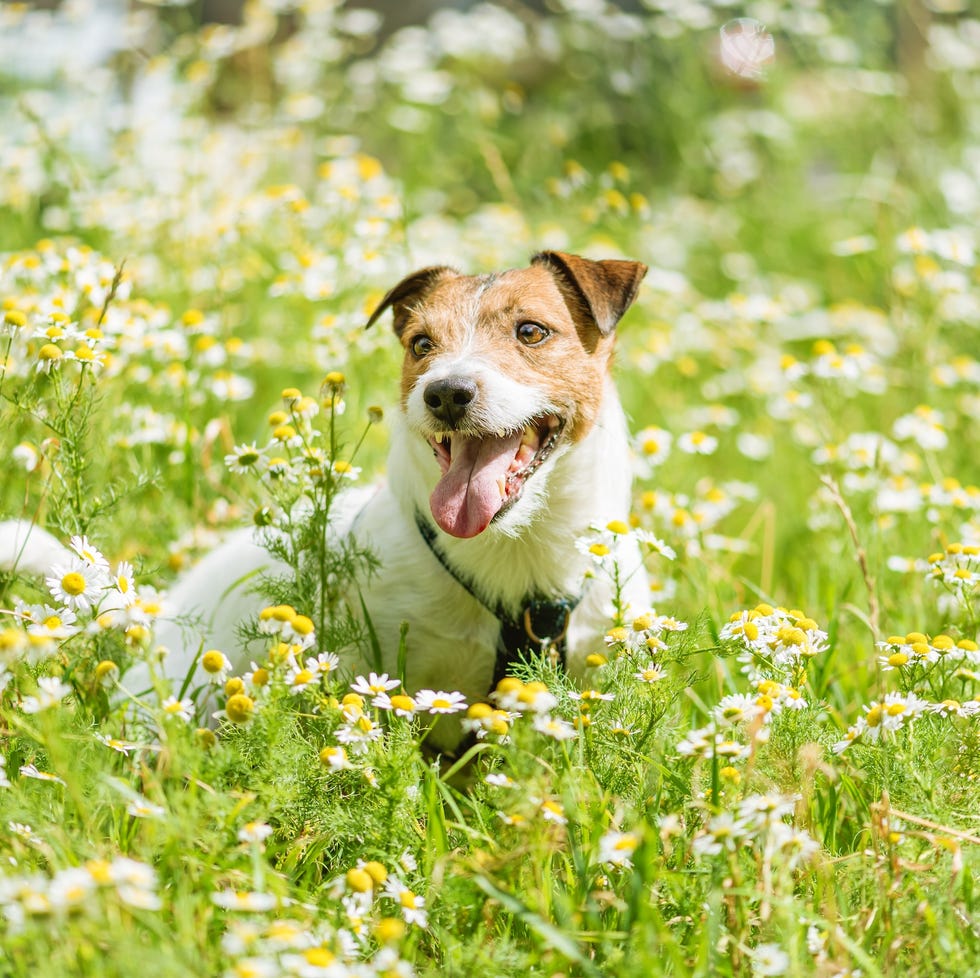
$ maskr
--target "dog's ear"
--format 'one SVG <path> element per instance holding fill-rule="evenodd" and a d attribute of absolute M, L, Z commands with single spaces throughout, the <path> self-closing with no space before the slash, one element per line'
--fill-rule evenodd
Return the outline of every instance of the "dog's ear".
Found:
<path fill-rule="evenodd" d="M 412 273 L 404 278 L 389 291 L 371 315 L 365 327 L 369 329 L 388 308 L 392 308 L 394 331 L 400 337 L 412 306 L 416 304 L 442 279 L 460 274 L 454 269 L 447 266 L 430 266 Z"/>
<path fill-rule="evenodd" d="M 618 260 L 605 260 L 595 261 L 556 251 L 546 251 L 534 254 L 530 263 L 545 265 L 569 288 L 574 298 L 584 305 L 584 311 L 591 317 L 602 336 L 607 336 L 612 332 L 622 316 L 635 299 L 640 283 L 648 270 L 646 265 L 636 261 Z"/>

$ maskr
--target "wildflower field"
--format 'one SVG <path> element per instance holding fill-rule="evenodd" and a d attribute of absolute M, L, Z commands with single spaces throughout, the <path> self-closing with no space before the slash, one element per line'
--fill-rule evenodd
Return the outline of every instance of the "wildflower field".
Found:
<path fill-rule="evenodd" d="M 438 8 L 426 23 L 396 28 L 376 12 L 334 0 L 246 0 L 238 24 L 206 23 L 200 2 L 65 0 L 52 9 L 0 2 L 0 518 L 36 521 L 67 547 L 46 569 L 0 571 L 0 975 L 250 978 L 407 976 L 980 976 L 980 16 L 968 0 L 556 0 Z M 615 575 L 617 543 L 628 534 L 656 535 L 648 607 L 613 608 L 583 685 L 532 656 L 483 703 L 345 666 L 372 634 L 341 596 L 373 558 L 324 550 L 322 530 L 338 492 L 380 478 L 398 389 L 399 346 L 386 325 L 362 328 L 386 290 L 412 269 L 441 262 L 475 273 L 523 264 L 541 248 L 644 261 L 651 269 L 619 332 L 616 378 L 635 434 L 635 507 L 612 525 L 581 529 L 597 575 Z M 283 528 L 292 575 L 265 583 L 265 611 L 241 627 L 268 651 L 240 669 L 233 649 L 201 648 L 197 678 L 168 682 L 158 639 L 173 579 L 234 527 Z M 447 713 L 462 715 L 476 743 L 461 759 L 437 757 L 426 732 Z M 155 677 L 145 696 L 120 685 L 135 666 Z"/>

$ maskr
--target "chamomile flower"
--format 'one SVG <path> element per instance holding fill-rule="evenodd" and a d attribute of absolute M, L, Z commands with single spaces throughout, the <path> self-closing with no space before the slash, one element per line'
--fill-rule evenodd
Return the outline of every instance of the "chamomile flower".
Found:
<path fill-rule="evenodd" d="M 432 691 L 428 689 L 417 691 L 414 697 L 417 709 L 434 715 L 441 714 L 453 714 L 466 709 L 467 703 L 464 695 L 459 692 Z"/>
<path fill-rule="evenodd" d="M 604 540 L 586 537 L 575 540 L 576 549 L 591 560 L 597 566 L 603 566 L 608 559 L 612 557 L 614 552 L 612 546 Z"/>
<path fill-rule="evenodd" d="M 612 702 L 615 698 L 614 694 L 610 693 L 604 693 L 598 690 L 591 689 L 587 689 L 580 692 L 573 691 L 568 694 L 569 698 L 575 701 L 579 701 L 583 711 L 587 710 L 594 704 L 600 702 Z"/>
<path fill-rule="evenodd" d="M 134 743 L 111 737 L 105 734 L 97 734 L 96 738 L 107 747 L 125 756 L 127 756 L 134 751 L 140 749 L 140 745 Z"/>
<path fill-rule="evenodd" d="M 710 455 L 714 453 L 718 446 L 718 439 L 701 431 L 695 431 L 680 435 L 676 441 L 677 449 L 687 454 Z"/>
<path fill-rule="evenodd" d="M 546 684 L 540 681 L 525 683 L 515 677 L 507 677 L 501 680 L 490 697 L 502 711 L 517 713 L 533 713 L 541 715 L 547 713 L 557 705 L 557 698 L 548 688 Z"/>
<path fill-rule="evenodd" d="M 225 455 L 224 463 L 233 474 L 254 474 L 261 471 L 265 458 L 265 449 L 259 449 L 254 442 L 250 444 L 237 445 L 230 454 Z"/>
<path fill-rule="evenodd" d="M 496 709 L 486 703 L 478 702 L 470 705 L 466 717 L 462 722 L 463 731 L 474 734 L 478 740 L 483 740 L 492 733 L 501 738 L 501 744 L 509 741 L 508 735 L 513 721 L 520 714 L 510 713 L 501 709 Z"/>
<path fill-rule="evenodd" d="M 790 967 L 790 957 L 778 944 L 766 943 L 757 945 L 750 953 L 750 959 L 753 976 L 760 978 L 771 978 L 785 974 Z"/>
<path fill-rule="evenodd" d="M 83 534 L 70 537 L 69 546 L 79 559 L 89 566 L 98 570 L 105 574 L 109 573 L 109 563 L 106 557 Z"/>
<path fill-rule="evenodd" d="M 372 705 L 376 708 L 391 711 L 397 716 L 409 719 L 415 716 L 418 706 L 413 698 L 403 693 L 390 696 L 386 693 L 380 693 L 373 698 Z"/>
<path fill-rule="evenodd" d="M 641 682 L 651 685 L 664 679 L 667 677 L 667 672 L 651 660 L 645 666 L 640 668 L 634 673 L 634 677 Z"/>
<path fill-rule="evenodd" d="M 738 847 L 740 843 L 748 834 L 748 828 L 745 822 L 728 812 L 722 812 L 710 819 L 704 831 L 692 840 L 692 852 L 696 855 L 717 855 L 723 852 L 734 852 Z"/>
<path fill-rule="evenodd" d="M 352 690 L 366 697 L 375 697 L 398 687 L 401 682 L 397 679 L 390 679 L 387 673 L 378 674 L 370 671 L 368 678 L 359 675 L 351 685 Z"/>
<path fill-rule="evenodd" d="M 57 775 L 39 770 L 34 763 L 23 765 L 19 768 L 19 774 L 23 777 L 27 777 L 32 779 L 50 783 L 55 783 L 64 786 L 66 782 Z"/>
<path fill-rule="evenodd" d="M 739 817 L 747 824 L 759 828 L 766 827 L 776 823 L 793 813 L 800 798 L 800 795 L 778 794 L 754 794 L 739 801 L 738 810 Z"/>
<path fill-rule="evenodd" d="M 97 605 L 108 583 L 108 572 L 99 566 L 82 559 L 75 559 L 70 564 L 53 566 L 51 576 L 46 577 L 46 584 L 55 601 L 74 611 L 87 611 Z"/>
<path fill-rule="evenodd" d="M 693 730 L 678 743 L 676 750 L 679 755 L 697 758 L 707 758 L 716 757 L 734 760 L 745 756 L 750 752 L 748 747 L 724 733 L 718 731 L 715 726 L 711 726 Z"/>
<path fill-rule="evenodd" d="M 928 577 L 936 582 L 940 583 L 956 595 L 961 597 L 972 593 L 980 584 L 980 545 L 964 543 L 954 543 L 947 545 L 945 552 L 933 554 L 928 559 L 929 566 Z"/>
<path fill-rule="evenodd" d="M 722 698 L 712 712 L 714 720 L 720 727 L 731 726 L 748 722 L 762 714 L 764 710 L 755 697 L 747 694 L 732 694 Z"/>
<path fill-rule="evenodd" d="M 28 619 L 27 631 L 29 635 L 59 640 L 67 638 L 77 633 L 80 629 L 76 626 L 77 616 L 71 608 L 65 607 L 56 608 L 48 605 L 25 605 L 18 603 L 15 610 L 17 614 Z"/>
<path fill-rule="evenodd" d="M 399 907 L 406 922 L 423 928 L 427 927 L 428 921 L 424 898 L 416 894 L 394 875 L 388 877 L 384 890 L 385 895 L 394 900 Z"/>
<path fill-rule="evenodd" d="M 320 762 L 331 771 L 335 772 L 352 768 L 354 766 L 350 762 L 346 751 L 343 747 L 337 746 L 326 746 L 319 753 Z"/>
<path fill-rule="evenodd" d="M 332 462 L 331 469 L 336 477 L 347 480 L 356 480 L 359 476 L 362 468 L 354 466 L 349 462 L 344 460 L 336 459 Z"/>
<path fill-rule="evenodd" d="M 238 891 L 228 889 L 215 892 L 211 896 L 212 902 L 220 908 L 233 911 L 259 913 L 267 912 L 277 907 L 278 899 L 272 894 L 254 891 Z"/>
<path fill-rule="evenodd" d="M 177 718 L 184 722 L 188 722 L 192 719 L 194 704 L 190 698 L 179 699 L 174 696 L 168 696 L 161 704 L 161 708 L 166 716 Z"/>
<path fill-rule="evenodd" d="M 260 821 L 253 821 L 245 824 L 238 832 L 238 840 L 244 843 L 261 845 L 268 838 L 272 835 L 273 829 L 271 825 Z"/>
<path fill-rule="evenodd" d="M 892 430 L 893 436 L 899 441 L 914 440 L 920 448 L 929 451 L 940 451 L 946 447 L 949 441 L 942 412 L 925 405 L 921 405 L 912 412 L 902 416 L 894 422 Z"/>
<path fill-rule="evenodd" d="M 555 799 L 546 799 L 537 801 L 539 813 L 544 821 L 559 825 L 566 825 L 568 821 L 564 808 L 560 802 Z"/>
<path fill-rule="evenodd" d="M 337 729 L 335 735 L 337 740 L 356 754 L 365 754 L 373 742 L 380 740 L 383 736 L 383 729 L 369 717 L 363 714 L 349 719 Z"/>
<path fill-rule="evenodd" d="M 599 839 L 597 857 L 597 861 L 604 864 L 628 868 L 633 866 L 632 858 L 640 842 L 640 837 L 635 833 L 626 833 L 614 830 L 610 830 Z"/>
<path fill-rule="evenodd" d="M 212 649 L 203 653 L 200 662 L 201 667 L 208 676 L 208 681 L 216 686 L 224 684 L 232 668 L 232 664 L 226 655 L 219 650 Z"/>
<path fill-rule="evenodd" d="M 647 427 L 638 433 L 633 439 L 633 447 L 635 455 L 635 464 L 638 474 L 644 478 L 650 477 L 655 469 L 661 465 L 669 456 L 673 442 L 673 437 L 671 433 L 659 427 Z"/>
<path fill-rule="evenodd" d="M 271 674 L 268 668 L 264 666 L 260 666 L 252 660 L 249 671 L 245 672 L 242 677 L 244 682 L 254 697 L 259 691 L 267 689 L 271 680 Z"/>
<path fill-rule="evenodd" d="M 547 713 L 535 715 L 532 726 L 535 731 L 560 742 L 573 739 L 578 736 L 574 726 L 563 719 L 554 717 Z"/>
<path fill-rule="evenodd" d="M 57 677 L 43 676 L 37 679 L 38 692 L 36 696 L 26 696 L 22 701 L 21 708 L 25 713 L 34 714 L 56 707 L 67 696 L 72 692 L 72 687 Z"/>
<path fill-rule="evenodd" d="M 137 602 L 138 598 L 134 577 L 134 571 L 132 565 L 128 562 L 123 561 L 118 564 L 115 571 L 109 575 L 109 584 L 119 595 L 119 599 L 124 607 L 129 607 Z"/>
<path fill-rule="evenodd" d="M 127 814 L 139 818 L 162 818 L 166 813 L 166 809 L 141 795 L 138 795 L 129 801 L 126 808 Z"/>
<path fill-rule="evenodd" d="M 306 667 L 317 672 L 322 676 L 327 676 L 338 670 L 340 663 L 340 659 L 335 653 L 325 652 L 321 652 L 315 657 L 309 657 L 306 661 Z"/>
<path fill-rule="evenodd" d="M 655 535 L 642 529 L 638 529 L 633 532 L 634 539 L 649 553 L 655 553 L 669 560 L 675 560 L 677 555 L 673 547 Z"/>
<path fill-rule="evenodd" d="M 318 670 L 309 668 L 305 665 L 299 663 L 292 657 L 287 670 L 285 679 L 287 687 L 293 695 L 299 695 L 306 691 L 310 686 L 318 681 Z"/>

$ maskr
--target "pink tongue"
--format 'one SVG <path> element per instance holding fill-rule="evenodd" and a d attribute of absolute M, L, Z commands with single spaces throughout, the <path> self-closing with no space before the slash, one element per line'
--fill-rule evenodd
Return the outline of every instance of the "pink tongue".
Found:
<path fill-rule="evenodd" d="M 482 532 L 504 503 L 497 484 L 499 480 L 505 477 L 519 449 L 522 435 L 518 432 L 504 437 L 476 437 L 455 434 L 452 439 L 452 457 L 449 469 L 436 486 L 430 497 L 431 512 L 437 523 L 445 532 L 460 538 L 470 538 Z"/>

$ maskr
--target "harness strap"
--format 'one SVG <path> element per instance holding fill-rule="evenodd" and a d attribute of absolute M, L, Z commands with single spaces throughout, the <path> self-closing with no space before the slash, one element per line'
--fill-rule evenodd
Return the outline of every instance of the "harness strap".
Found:
<path fill-rule="evenodd" d="M 551 598 L 530 594 L 522 603 L 523 607 L 516 616 L 509 614 L 501 604 L 488 601 L 480 592 L 476 584 L 459 573 L 450 563 L 438 545 L 436 529 L 417 511 L 416 524 L 423 539 L 432 553 L 450 576 L 480 604 L 496 618 L 501 625 L 497 643 L 491 691 L 523 654 L 530 650 L 541 651 L 555 649 L 564 668 L 566 637 L 571 613 L 579 603 L 582 596 Z"/>

